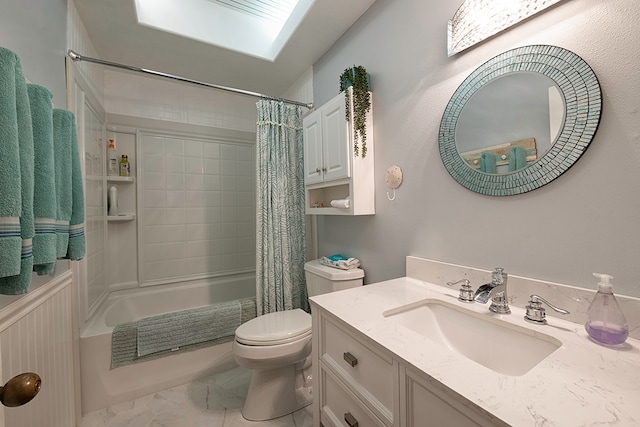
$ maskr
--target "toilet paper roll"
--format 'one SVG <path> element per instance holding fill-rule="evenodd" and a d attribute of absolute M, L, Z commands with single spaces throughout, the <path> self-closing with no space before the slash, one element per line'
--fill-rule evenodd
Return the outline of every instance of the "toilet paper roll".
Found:
<path fill-rule="evenodd" d="M 339 199 L 335 200 L 332 200 L 331 202 L 331 206 L 336 208 L 340 208 L 347 209 L 350 207 L 350 200 L 348 199 Z"/>

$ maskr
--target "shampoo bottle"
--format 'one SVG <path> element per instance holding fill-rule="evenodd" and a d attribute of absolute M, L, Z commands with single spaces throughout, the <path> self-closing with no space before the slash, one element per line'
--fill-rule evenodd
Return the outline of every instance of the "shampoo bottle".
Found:
<path fill-rule="evenodd" d="M 117 188 L 115 186 L 111 186 L 108 191 L 107 206 L 107 212 L 108 216 L 117 216 L 118 214 Z"/>
<path fill-rule="evenodd" d="M 115 147 L 115 139 L 109 139 L 108 154 L 108 161 L 107 165 L 108 169 L 107 174 L 110 176 L 116 176 L 119 174 L 118 165 L 118 160 Z"/>
<path fill-rule="evenodd" d="M 606 274 L 593 273 L 594 276 L 600 278 L 597 292 L 592 302 L 587 311 L 587 320 L 585 324 L 585 328 L 590 337 L 596 341 L 604 344 L 613 345 L 624 343 L 628 336 L 628 325 L 625 317 L 613 294 L 611 280 L 613 277 Z"/>
<path fill-rule="evenodd" d="M 119 175 L 123 177 L 129 177 L 130 175 L 130 164 L 128 160 L 128 156 L 124 154 L 123 154 L 119 164 Z"/>

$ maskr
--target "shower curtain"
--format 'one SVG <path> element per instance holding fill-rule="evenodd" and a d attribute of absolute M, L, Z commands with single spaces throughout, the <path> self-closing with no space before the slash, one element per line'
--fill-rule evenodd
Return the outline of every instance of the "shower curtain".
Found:
<path fill-rule="evenodd" d="M 258 315 L 278 311 L 300 308 L 309 311 L 304 271 L 305 255 L 305 220 L 302 129 L 301 108 L 273 100 L 262 100 L 257 103 L 258 116 L 257 129 L 257 163 L 256 280 L 256 299 Z"/>

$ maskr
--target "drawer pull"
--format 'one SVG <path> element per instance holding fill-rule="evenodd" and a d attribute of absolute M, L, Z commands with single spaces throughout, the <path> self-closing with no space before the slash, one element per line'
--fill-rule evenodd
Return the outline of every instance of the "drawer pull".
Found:
<path fill-rule="evenodd" d="M 351 367 L 355 367 L 356 366 L 358 362 L 357 358 L 350 353 L 351 352 L 347 352 L 343 354 L 344 361 L 345 360 Z"/>
<path fill-rule="evenodd" d="M 358 427 L 358 422 L 356 418 L 350 413 L 348 412 L 349 413 L 345 413 L 344 418 L 345 421 L 349 427 Z"/>

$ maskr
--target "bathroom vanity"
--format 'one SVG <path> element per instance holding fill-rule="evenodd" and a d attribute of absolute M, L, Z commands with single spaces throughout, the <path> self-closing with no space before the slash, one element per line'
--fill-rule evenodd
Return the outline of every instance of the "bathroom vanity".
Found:
<path fill-rule="evenodd" d="M 488 304 L 458 302 L 458 290 L 409 276 L 413 269 L 408 266 L 406 277 L 311 298 L 313 322 L 314 426 L 438 426 L 541 426 L 640 425 L 640 341 L 631 338 L 618 348 L 601 346 L 590 340 L 582 324 L 548 316 L 548 325 L 535 325 L 524 321 L 524 308 L 511 305 L 512 314 L 502 315 L 489 312 Z M 474 287 L 482 283 L 471 280 Z"/>

